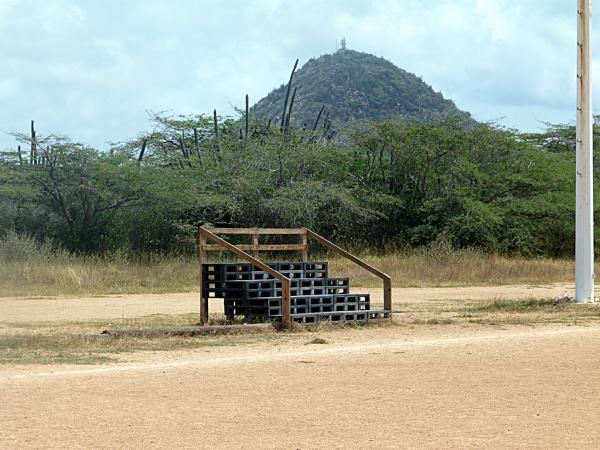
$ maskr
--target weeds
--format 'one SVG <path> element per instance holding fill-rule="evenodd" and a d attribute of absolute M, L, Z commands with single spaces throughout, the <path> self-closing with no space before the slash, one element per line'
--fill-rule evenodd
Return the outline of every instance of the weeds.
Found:
<path fill-rule="evenodd" d="M 523 299 L 521 300 L 515 300 L 511 301 L 503 300 L 496 300 L 490 303 L 469 307 L 465 310 L 472 312 L 524 312 L 563 308 L 563 304 L 557 304 L 554 300 L 548 299 Z"/>
<path fill-rule="evenodd" d="M 310 345 L 317 344 L 321 345 L 322 344 L 329 344 L 329 341 L 319 337 L 317 337 L 305 343 L 305 345 Z"/>
<path fill-rule="evenodd" d="M 184 349 L 238 345 L 273 339 L 276 335 L 272 333 L 245 335 L 241 334 L 203 336 L 191 337 L 133 337 L 129 336 L 117 337 L 112 337 L 95 334 L 62 332 L 54 334 L 36 334 L 0 336 L 0 364 L 93 364 L 117 361 L 113 355 L 141 351 L 168 351 Z"/>
<path fill-rule="evenodd" d="M 0 296 L 50 296 L 63 295 L 76 296 L 145 293 L 189 292 L 198 290 L 198 268 L 196 258 L 147 255 L 142 258 L 130 259 L 125 255 L 113 254 L 105 256 L 76 256 L 54 253 L 47 247 L 34 248 L 26 241 L 20 241 L 0 248 Z M 572 281 L 573 261 L 567 260 L 511 258 L 469 250 L 433 249 L 428 248 L 409 252 L 380 255 L 360 255 L 365 261 L 391 275 L 395 287 L 421 287 L 500 284 L 542 284 Z M 329 263 L 331 276 L 349 276 L 354 287 L 381 287 L 381 280 L 345 259 L 331 257 Z"/>
<path fill-rule="evenodd" d="M 434 318 L 430 319 L 416 319 L 410 322 L 411 324 L 430 325 L 450 325 L 455 323 L 455 321 L 451 319 L 445 318 Z"/>

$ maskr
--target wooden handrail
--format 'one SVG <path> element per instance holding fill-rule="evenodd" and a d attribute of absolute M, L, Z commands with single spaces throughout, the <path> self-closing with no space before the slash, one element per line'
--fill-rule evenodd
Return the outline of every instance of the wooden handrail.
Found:
<path fill-rule="evenodd" d="M 263 251 L 297 251 L 304 250 L 304 244 L 236 244 L 237 248 L 242 250 Z M 204 251 L 217 251 L 225 249 L 224 247 L 219 244 L 208 244 L 204 245 Z"/>
<path fill-rule="evenodd" d="M 251 228 L 222 228 L 213 228 L 207 229 L 215 234 L 241 234 L 278 235 L 299 235 L 306 234 L 306 228 L 259 228 L 255 227 Z"/>
<path fill-rule="evenodd" d="M 254 257 L 258 257 L 260 251 L 296 251 L 301 252 L 303 261 L 308 261 L 308 251 L 307 232 L 306 228 L 260 228 L 256 227 L 248 228 L 228 228 L 219 227 L 215 228 L 203 228 L 216 235 L 220 234 L 237 235 L 252 235 L 252 244 L 238 244 L 237 248 L 250 251 Z M 296 235 L 300 237 L 300 243 L 294 244 L 259 244 L 259 238 L 262 235 Z M 213 251 L 224 250 L 218 244 L 206 245 L 201 245 L 200 252 Z"/>
<path fill-rule="evenodd" d="M 226 241 L 207 229 L 200 227 L 199 234 L 201 245 L 204 239 L 208 239 L 218 244 L 227 250 L 231 252 L 282 282 L 282 326 L 286 329 L 291 329 L 292 324 L 291 317 L 291 286 L 290 279 L 279 272 L 275 270 L 256 258 L 246 253 L 236 246 Z M 208 298 L 204 298 L 203 291 L 202 261 L 203 253 L 201 249 L 199 253 L 200 265 L 200 322 L 203 324 L 208 321 Z"/>
<path fill-rule="evenodd" d="M 384 310 L 389 311 L 391 316 L 392 304 L 391 277 L 355 256 L 323 237 L 309 229 L 305 229 L 309 238 L 315 240 L 326 247 L 334 251 L 382 279 L 383 280 Z"/>

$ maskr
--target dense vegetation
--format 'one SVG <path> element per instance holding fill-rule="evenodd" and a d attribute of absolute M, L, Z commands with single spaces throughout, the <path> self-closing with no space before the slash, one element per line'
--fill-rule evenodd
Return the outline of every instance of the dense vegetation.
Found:
<path fill-rule="evenodd" d="M 251 120 L 246 135 L 233 120 L 219 120 L 216 128 L 211 117 L 202 116 L 169 118 L 156 115 L 153 120 L 153 132 L 115 146 L 105 153 L 56 136 L 16 136 L 22 143 L 21 150 L 2 152 L 0 163 L 0 235 L 15 231 L 52 242 L 74 252 L 89 253 L 120 251 L 135 254 L 153 252 L 192 254 L 198 224 L 233 226 L 307 226 L 342 243 L 380 248 L 418 246 L 443 241 L 457 247 L 475 247 L 494 252 L 528 255 L 570 255 L 574 248 L 574 128 L 555 125 L 540 135 L 524 135 L 491 125 L 475 125 L 455 117 L 435 122 L 401 121 L 381 122 L 346 133 L 346 140 L 323 139 L 319 131 L 281 130 L 257 119 Z"/>
<path fill-rule="evenodd" d="M 329 120 L 338 129 L 350 123 L 362 120 L 382 121 L 400 117 L 427 120 L 437 120 L 450 116 L 467 117 L 467 113 L 459 111 L 452 101 L 446 99 L 416 76 L 397 67 L 387 60 L 365 53 L 344 49 L 333 54 L 329 54 L 310 60 L 293 75 L 297 89 L 291 116 L 291 124 L 299 128 L 305 126 L 312 129 L 322 107 L 324 109 L 320 117 L 322 122 Z M 279 123 L 280 122 L 288 86 L 282 85 L 252 107 L 251 111 L 259 117 Z"/>

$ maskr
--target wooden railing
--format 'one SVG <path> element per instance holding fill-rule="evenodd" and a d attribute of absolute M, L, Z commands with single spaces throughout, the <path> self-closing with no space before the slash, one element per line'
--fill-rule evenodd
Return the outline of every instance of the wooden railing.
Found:
<path fill-rule="evenodd" d="M 215 235 L 222 234 L 252 235 L 252 244 L 241 244 L 235 246 L 241 250 L 249 250 L 257 258 L 259 251 L 302 251 L 303 262 L 307 260 L 308 254 L 307 229 L 303 228 L 212 228 L 208 230 L 202 227 L 200 228 L 209 231 Z M 259 235 L 299 235 L 301 238 L 301 242 L 297 244 L 259 244 Z M 223 250 L 220 244 L 205 244 L 203 247 L 204 251 L 216 251 Z"/>
<path fill-rule="evenodd" d="M 200 323 L 205 324 L 208 320 L 208 298 L 203 296 L 203 280 L 202 269 L 206 259 L 206 251 L 228 251 L 232 253 L 282 282 L 282 327 L 290 330 L 292 326 L 291 313 L 291 280 L 258 259 L 259 251 L 301 251 L 303 262 L 308 260 L 308 238 L 312 239 L 329 249 L 346 258 L 377 276 L 383 280 L 384 309 L 391 313 L 392 307 L 392 300 L 391 279 L 388 275 L 377 269 L 316 233 L 306 228 L 214 228 L 208 229 L 200 226 L 199 233 L 200 294 Z M 300 237 L 300 243 L 294 244 L 261 244 L 258 238 L 262 235 L 296 235 Z M 225 234 L 252 235 L 252 244 L 232 244 L 219 237 L 218 234 Z M 245 250 L 251 251 L 252 255 L 243 251 Z"/>
<path fill-rule="evenodd" d="M 344 257 L 382 279 L 383 283 L 384 310 L 391 312 L 392 310 L 392 299 L 391 280 L 390 276 L 379 270 L 331 242 L 325 238 L 308 229 L 305 229 L 307 233 L 308 238 L 315 240 L 324 246 Z"/>

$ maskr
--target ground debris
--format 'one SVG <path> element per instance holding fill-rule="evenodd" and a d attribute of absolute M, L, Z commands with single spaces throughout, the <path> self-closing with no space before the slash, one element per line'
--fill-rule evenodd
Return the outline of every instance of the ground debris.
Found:
<path fill-rule="evenodd" d="M 553 300 L 555 305 L 562 304 L 575 303 L 575 297 L 564 294 L 563 294 L 554 298 Z"/>
<path fill-rule="evenodd" d="M 127 336 L 140 337 L 173 336 L 191 336 L 221 334 L 248 333 L 250 334 L 276 331 L 272 324 L 267 323 L 265 324 L 217 325 L 196 326 L 184 327 L 168 327 L 146 328 L 130 328 L 109 330 L 105 328 L 100 334 L 113 337 Z"/>

